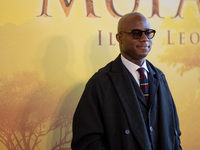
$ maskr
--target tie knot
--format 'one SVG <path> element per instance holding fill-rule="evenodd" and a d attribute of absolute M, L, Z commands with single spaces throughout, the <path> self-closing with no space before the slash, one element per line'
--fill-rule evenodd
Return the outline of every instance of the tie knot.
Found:
<path fill-rule="evenodd" d="M 145 68 L 141 67 L 142 68 L 138 68 L 137 71 L 139 72 L 140 76 L 141 79 L 145 79 L 146 77 L 145 72 Z"/>

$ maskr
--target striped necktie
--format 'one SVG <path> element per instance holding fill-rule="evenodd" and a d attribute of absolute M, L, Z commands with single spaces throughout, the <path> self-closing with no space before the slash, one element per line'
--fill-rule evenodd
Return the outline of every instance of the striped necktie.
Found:
<path fill-rule="evenodd" d="M 149 96 L 148 88 L 149 90 L 148 80 L 145 74 L 144 75 L 145 70 L 146 69 L 142 67 L 136 70 L 139 72 L 140 76 L 139 80 L 140 84 L 140 87 L 146 99 L 147 101 Z"/>

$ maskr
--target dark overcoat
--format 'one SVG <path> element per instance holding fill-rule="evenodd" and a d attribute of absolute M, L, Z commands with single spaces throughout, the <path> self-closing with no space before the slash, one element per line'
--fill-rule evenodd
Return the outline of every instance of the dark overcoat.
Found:
<path fill-rule="evenodd" d="M 73 120 L 73 137 L 71 146 L 73 150 L 152 150 L 151 143 L 142 113 L 136 90 L 132 88 L 131 83 L 127 75 L 125 66 L 122 64 L 120 56 L 118 58 L 94 74 L 92 78 L 88 82 L 75 112 Z M 159 138 L 159 150 L 179 150 L 181 149 L 179 136 L 181 135 L 178 118 L 174 102 L 167 84 L 164 74 L 159 69 L 155 67 L 147 60 L 147 66 L 155 81 L 156 86 L 151 86 L 155 94 L 152 94 L 151 99 L 157 98 L 158 102 L 158 116 L 159 124 L 158 128 Z"/>

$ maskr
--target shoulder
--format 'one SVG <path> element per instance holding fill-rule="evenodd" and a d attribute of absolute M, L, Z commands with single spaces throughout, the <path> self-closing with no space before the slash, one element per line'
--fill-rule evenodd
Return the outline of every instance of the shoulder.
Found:
<path fill-rule="evenodd" d="M 160 77 L 165 76 L 163 72 L 158 68 L 151 63 L 151 62 L 147 60 L 147 65 L 151 72 L 153 72 L 153 74 L 155 74 Z"/>
<path fill-rule="evenodd" d="M 87 85 L 91 85 L 88 87 L 92 87 L 91 86 L 102 90 L 104 91 L 110 86 L 112 86 L 112 79 L 110 78 L 114 77 L 112 76 L 118 73 L 121 75 L 124 74 L 124 67 L 121 61 L 120 54 L 116 59 L 110 62 L 105 66 L 101 68 L 95 73 L 94 74 L 89 80 L 87 83 Z"/>
<path fill-rule="evenodd" d="M 153 64 L 148 61 L 147 62 L 147 63 L 150 68 L 150 71 L 151 69 L 153 73 L 154 71 L 153 77 L 156 78 L 160 85 L 161 86 L 162 86 L 166 87 L 170 92 L 167 80 L 164 73 L 158 68 L 153 65 Z"/>
<path fill-rule="evenodd" d="M 158 80 L 160 84 L 160 85 L 164 85 L 168 87 L 169 89 L 168 85 L 167 80 L 164 73 L 163 72 L 163 71 L 153 65 L 151 62 L 147 61 L 147 65 L 150 71 L 154 78 Z"/>
<path fill-rule="evenodd" d="M 106 81 L 107 79 L 108 81 L 108 75 L 110 71 L 111 73 L 111 69 L 112 67 L 113 61 L 112 61 L 105 66 L 101 68 L 95 73 L 94 74 L 89 80 L 88 82 L 100 82 L 101 83 Z"/>
<path fill-rule="evenodd" d="M 111 80 L 109 76 L 110 69 L 112 68 L 112 62 L 111 62 L 104 67 L 98 70 L 87 82 L 84 89 L 82 96 L 81 101 L 90 101 L 87 103 L 98 103 L 103 101 L 105 96 L 106 96 L 109 88 L 110 87 L 112 86 Z"/>

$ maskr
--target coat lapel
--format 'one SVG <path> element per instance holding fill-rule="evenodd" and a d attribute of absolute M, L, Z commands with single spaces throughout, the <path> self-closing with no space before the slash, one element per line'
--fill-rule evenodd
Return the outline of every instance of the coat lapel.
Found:
<path fill-rule="evenodd" d="M 149 107 L 151 107 L 151 106 L 154 102 L 156 93 L 157 93 L 159 83 L 156 77 L 156 73 L 155 72 L 151 67 L 148 62 L 147 60 L 147 66 L 149 70 L 149 77 L 148 75 L 149 81 L 148 79 L 149 83 Z"/>
<path fill-rule="evenodd" d="M 151 147 L 149 138 L 147 130 L 145 124 L 140 107 L 139 103 L 137 100 L 137 96 L 130 82 L 131 82 L 125 72 L 125 68 L 122 63 L 121 60 L 120 55 L 113 63 L 112 69 L 110 73 L 109 74 L 116 90 L 123 106 L 124 108 L 125 113 L 130 126 L 130 129 L 135 137 L 142 148 L 144 150 L 151 150 Z"/>
<path fill-rule="evenodd" d="M 134 89 L 134 92 L 137 93 L 136 95 L 139 101 L 141 101 L 141 102 L 146 108 L 147 110 L 148 108 L 148 103 L 145 98 L 143 93 L 138 84 L 130 72 L 126 69 L 125 69 L 129 78 L 129 80 L 133 83 L 130 85 L 134 86 L 131 88 Z"/>

